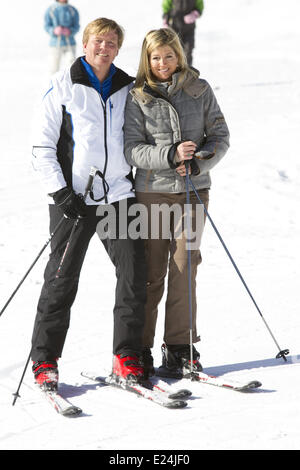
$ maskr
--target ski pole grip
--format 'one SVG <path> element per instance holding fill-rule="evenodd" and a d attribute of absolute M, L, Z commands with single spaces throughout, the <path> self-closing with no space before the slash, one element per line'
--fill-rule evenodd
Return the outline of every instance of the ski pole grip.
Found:
<path fill-rule="evenodd" d="M 185 160 L 184 162 L 186 170 L 186 172 L 188 172 L 190 167 L 191 169 L 191 176 L 195 176 L 199 175 L 200 171 L 196 162 L 193 157 L 193 159 L 189 160 Z"/>
<path fill-rule="evenodd" d="M 90 171 L 89 176 L 85 190 L 84 197 L 85 200 L 92 187 L 94 179 L 96 175 L 98 170 L 96 167 L 92 166 Z"/>

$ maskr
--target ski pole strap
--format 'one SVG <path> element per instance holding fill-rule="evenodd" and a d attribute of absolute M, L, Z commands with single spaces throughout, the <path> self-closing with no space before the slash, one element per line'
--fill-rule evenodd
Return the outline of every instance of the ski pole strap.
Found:
<path fill-rule="evenodd" d="M 95 199 L 94 194 L 92 188 L 89 190 L 91 199 L 95 202 L 99 202 L 106 198 L 107 201 L 107 197 L 109 190 L 109 186 L 106 180 L 104 175 L 100 170 L 96 169 L 95 170 L 93 180 L 95 176 L 99 176 L 101 178 L 102 182 L 104 195 L 100 198 L 99 199 Z"/>

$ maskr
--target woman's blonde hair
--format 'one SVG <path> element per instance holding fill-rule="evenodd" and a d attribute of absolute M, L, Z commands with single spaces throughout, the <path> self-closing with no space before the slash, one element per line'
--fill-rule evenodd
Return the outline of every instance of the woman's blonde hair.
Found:
<path fill-rule="evenodd" d="M 179 38 L 175 31 L 169 28 L 160 28 L 162 29 L 152 30 L 148 32 L 143 41 L 139 66 L 136 78 L 135 86 L 141 94 L 145 82 L 147 82 L 150 87 L 156 88 L 156 81 L 157 81 L 151 71 L 150 62 L 150 54 L 157 48 L 167 46 L 171 47 L 175 53 L 178 60 L 178 64 L 177 71 L 180 72 L 179 82 L 183 80 L 186 73 L 189 68 L 184 51 Z"/>
<path fill-rule="evenodd" d="M 84 30 L 83 34 L 83 38 L 82 40 L 83 44 L 87 44 L 88 40 L 91 35 L 97 35 L 108 32 L 113 31 L 117 34 L 118 38 L 118 48 L 120 49 L 122 45 L 124 38 L 124 32 L 123 28 L 114 21 L 106 18 L 99 18 L 94 20 L 88 24 Z"/>

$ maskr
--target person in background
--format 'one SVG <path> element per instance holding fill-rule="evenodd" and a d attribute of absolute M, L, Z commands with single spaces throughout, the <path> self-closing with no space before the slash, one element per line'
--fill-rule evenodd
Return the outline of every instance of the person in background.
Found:
<path fill-rule="evenodd" d="M 191 179 L 204 204 L 208 208 L 209 192 L 211 184 L 210 171 L 225 155 L 229 147 L 229 131 L 213 91 L 206 80 L 199 78 L 199 73 L 188 65 L 178 36 L 170 27 L 148 32 L 143 42 L 140 62 L 135 84 L 128 96 L 125 111 L 124 135 L 125 139 L 125 156 L 129 164 L 136 167 L 135 186 L 137 200 L 147 208 L 147 224 L 149 232 L 145 240 L 147 268 L 147 298 L 142 361 L 145 373 L 153 374 L 153 359 L 151 351 L 154 341 L 159 303 L 163 296 L 167 277 L 162 366 L 155 372 L 159 375 L 181 377 L 190 373 L 191 366 L 195 372 L 201 370 L 200 355 L 193 345 L 193 364 L 190 360 L 190 342 L 195 343 L 200 340 L 196 324 L 196 281 L 197 267 L 201 261 L 200 244 L 205 220 L 202 207 L 193 191 L 189 191 L 190 209 L 188 214 L 186 207 L 186 162 L 190 162 Z M 189 236 L 182 228 L 189 215 L 193 234 L 197 235 L 191 254 L 191 268 L 192 324 L 190 326 L 188 281 L 189 277 L 188 258 Z M 153 209 L 160 207 L 165 209 L 160 219 L 156 220 Z M 171 209 L 178 209 L 177 220 L 172 214 Z M 168 206 L 170 210 L 168 219 L 164 218 Z M 156 225 L 159 229 L 151 236 Z"/>
<path fill-rule="evenodd" d="M 79 19 L 79 14 L 76 8 L 68 4 L 68 0 L 56 0 L 56 3 L 53 4 L 46 10 L 44 20 L 44 26 L 46 31 L 50 36 L 50 45 L 49 71 L 51 75 L 59 70 L 63 58 L 64 60 L 65 66 L 70 66 L 74 61 L 76 57 L 76 42 L 74 36 L 80 30 Z"/>
<path fill-rule="evenodd" d="M 163 27 L 171 27 L 176 32 L 177 32 L 181 40 L 188 63 L 191 67 L 193 59 L 192 55 L 195 43 L 195 25 L 196 21 L 202 14 L 204 7 L 203 0 L 163 0 L 162 6 L 163 12 Z"/>

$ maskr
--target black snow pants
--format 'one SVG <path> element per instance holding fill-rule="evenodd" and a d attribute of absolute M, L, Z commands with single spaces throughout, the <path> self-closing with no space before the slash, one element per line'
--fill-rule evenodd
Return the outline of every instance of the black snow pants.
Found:
<path fill-rule="evenodd" d="M 71 219 L 65 219 L 51 242 L 51 251 L 44 275 L 44 282 L 38 304 L 32 340 L 32 361 L 54 360 L 61 356 L 70 321 L 70 310 L 76 296 L 81 269 L 90 240 L 97 230 L 97 224 L 104 218 L 96 215 L 97 206 L 87 206 L 87 217 L 80 220 L 74 233 L 58 277 L 57 271 L 74 223 Z M 114 312 L 113 354 L 127 353 L 132 354 L 139 354 L 142 347 L 142 339 L 144 324 L 144 311 L 146 299 L 146 270 L 144 250 L 144 241 L 140 239 L 131 239 L 124 231 L 124 223 L 120 229 L 118 224 L 116 234 L 112 237 L 101 240 L 115 268 L 116 276 L 116 284 Z M 61 210 L 54 205 L 50 205 L 50 234 L 63 215 Z M 131 197 L 130 199 L 112 204 L 116 213 L 118 223 L 122 203 L 126 202 L 128 207 L 137 200 Z M 95 301 L 101 305 L 101 296 L 105 297 L 107 293 L 98 288 L 95 294 Z M 127 231 L 129 219 L 126 214 L 122 214 L 127 222 L 125 232 Z"/>

